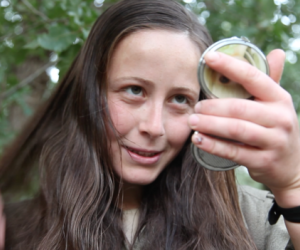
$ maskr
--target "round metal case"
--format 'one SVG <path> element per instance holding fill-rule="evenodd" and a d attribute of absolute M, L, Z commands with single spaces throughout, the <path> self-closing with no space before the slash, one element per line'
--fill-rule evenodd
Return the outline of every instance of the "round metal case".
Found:
<path fill-rule="evenodd" d="M 205 62 L 204 58 L 206 53 L 210 51 L 216 51 L 224 53 L 243 61 L 247 62 L 263 72 L 269 75 L 269 67 L 265 56 L 255 44 L 250 43 L 248 39 L 244 37 L 241 38 L 235 37 L 221 40 L 211 45 L 203 54 L 200 59 L 198 67 L 198 81 L 204 94 L 208 99 L 219 98 L 232 98 L 253 99 L 254 97 L 243 88 L 243 86 L 229 79 L 225 76 L 208 67 Z M 202 166 L 211 170 L 220 171 L 224 171 L 236 168 L 240 165 L 233 161 L 217 156 L 213 155 L 202 150 L 192 144 L 191 148 L 194 157 Z"/>

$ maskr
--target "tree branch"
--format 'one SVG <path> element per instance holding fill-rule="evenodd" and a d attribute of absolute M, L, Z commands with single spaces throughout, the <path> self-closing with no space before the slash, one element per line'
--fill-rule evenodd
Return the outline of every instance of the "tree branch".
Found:
<path fill-rule="evenodd" d="M 48 63 L 42 67 L 26 78 L 16 85 L 12 87 L 2 94 L 0 96 L 0 102 L 16 92 L 20 89 L 28 85 L 39 76 L 48 68 L 56 64 L 58 62 L 50 62 Z"/>
<path fill-rule="evenodd" d="M 33 5 L 26 0 L 22 0 L 23 3 L 34 13 L 38 15 L 44 19 L 42 20 L 48 21 L 49 19 L 45 14 L 39 11 L 35 8 L 34 7 Z"/>
<path fill-rule="evenodd" d="M 12 34 L 5 35 L 0 37 L 0 41 L 10 38 L 15 36 L 16 35 L 12 33 Z"/>

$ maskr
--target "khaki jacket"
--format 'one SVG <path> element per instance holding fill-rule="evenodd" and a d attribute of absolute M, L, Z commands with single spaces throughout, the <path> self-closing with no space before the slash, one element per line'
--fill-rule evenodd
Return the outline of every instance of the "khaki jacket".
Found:
<path fill-rule="evenodd" d="M 269 211 L 273 203 L 274 196 L 269 192 L 260 190 L 246 186 L 239 186 L 238 190 L 240 206 L 244 219 L 245 224 L 257 246 L 258 250 L 290 250 L 294 249 L 292 245 L 289 241 L 289 237 L 282 215 L 276 224 L 271 226 L 267 220 Z"/>
<path fill-rule="evenodd" d="M 248 186 L 238 186 L 239 201 L 242 213 L 246 227 L 249 231 L 256 245 L 258 250 L 295 250 L 292 246 L 282 215 L 276 224 L 271 226 L 267 220 L 269 211 L 273 203 L 273 196 L 270 192 L 256 189 Z M 134 246 L 134 250 L 143 250 L 142 243 L 143 239 L 139 239 Z M 126 250 L 129 248 L 124 246 L 124 250 Z"/>

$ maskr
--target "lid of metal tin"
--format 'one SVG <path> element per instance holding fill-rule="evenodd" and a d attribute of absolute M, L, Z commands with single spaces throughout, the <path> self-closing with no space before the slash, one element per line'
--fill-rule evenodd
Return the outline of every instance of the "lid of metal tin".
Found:
<path fill-rule="evenodd" d="M 265 55 L 254 44 L 250 43 L 248 39 L 244 37 L 240 38 L 236 37 L 231 37 L 233 38 L 224 39 L 217 42 L 212 45 L 205 51 L 200 59 L 198 67 L 198 80 L 200 84 L 202 90 L 207 98 L 231 98 L 233 97 L 247 99 L 251 99 L 252 97 L 244 88 L 243 86 L 238 83 L 232 81 L 223 75 L 213 70 L 206 65 L 204 58 L 205 54 L 210 51 L 216 51 L 224 53 L 234 57 L 242 61 L 248 62 L 250 64 L 267 74 L 269 74 L 269 69 Z"/>
<path fill-rule="evenodd" d="M 253 99 L 253 96 L 244 89 L 242 85 L 232 81 L 223 75 L 213 70 L 206 65 L 204 58 L 205 54 L 210 51 L 218 51 L 229 55 L 241 60 L 249 63 L 263 72 L 269 75 L 269 67 L 266 58 L 259 48 L 254 45 L 246 38 L 231 37 L 233 38 L 224 39 L 213 44 L 205 51 L 200 59 L 198 67 L 198 80 L 203 92 L 208 99 L 219 98 L 234 98 Z M 192 143 L 191 149 L 194 157 L 199 164 L 208 169 L 216 171 L 225 171 L 241 166 L 235 162 L 206 152 L 200 149 L 193 144 Z"/>
<path fill-rule="evenodd" d="M 202 166 L 210 170 L 217 171 L 225 171 L 233 169 L 240 166 L 240 165 L 233 161 L 205 152 L 205 151 L 198 148 L 193 144 L 191 144 L 191 147 L 192 153 L 197 162 Z"/>

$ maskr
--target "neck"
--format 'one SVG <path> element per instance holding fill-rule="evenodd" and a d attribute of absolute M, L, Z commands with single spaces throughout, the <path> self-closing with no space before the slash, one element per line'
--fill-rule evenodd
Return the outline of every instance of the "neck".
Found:
<path fill-rule="evenodd" d="M 123 184 L 120 195 L 119 196 L 119 208 L 122 210 L 138 209 L 140 206 L 142 193 L 143 187 L 139 185 L 135 185 L 126 183 L 123 183 Z"/>

